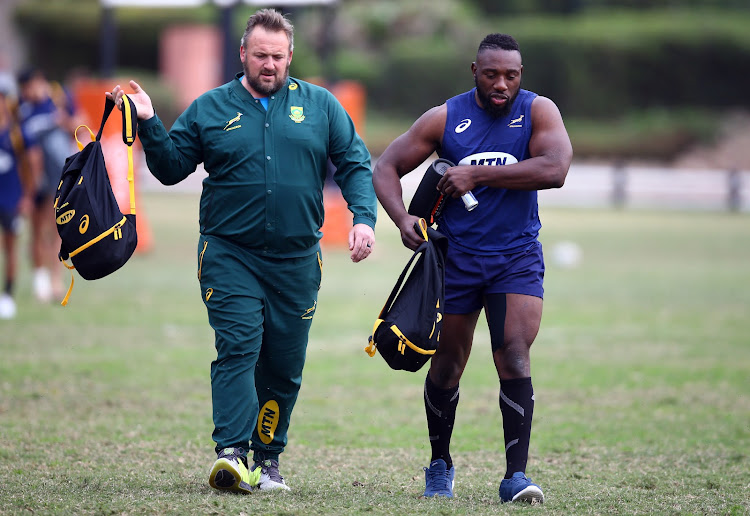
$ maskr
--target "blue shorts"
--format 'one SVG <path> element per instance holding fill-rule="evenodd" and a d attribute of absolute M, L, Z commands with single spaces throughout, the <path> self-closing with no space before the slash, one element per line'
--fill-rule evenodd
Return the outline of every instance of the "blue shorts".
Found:
<path fill-rule="evenodd" d="M 545 269 L 541 242 L 534 242 L 525 249 L 514 253 L 490 255 L 474 255 L 449 247 L 446 258 L 445 275 L 445 313 L 460 314 L 470 313 L 482 309 L 485 295 L 492 294 L 508 293 L 529 295 L 543 298 L 543 281 Z"/>
<path fill-rule="evenodd" d="M 17 209 L 10 209 L 0 206 L 0 227 L 7 233 L 15 235 L 19 233 L 21 220 Z"/>

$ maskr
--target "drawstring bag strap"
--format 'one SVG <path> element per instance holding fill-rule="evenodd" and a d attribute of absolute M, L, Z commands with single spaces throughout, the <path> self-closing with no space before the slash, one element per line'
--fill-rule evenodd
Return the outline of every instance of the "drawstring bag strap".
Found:
<path fill-rule="evenodd" d="M 135 106 L 130 100 L 127 95 L 123 95 L 122 99 L 123 103 L 122 107 L 123 127 L 122 132 L 123 142 L 127 145 L 128 159 L 128 177 L 130 196 L 130 214 L 136 215 L 134 180 L 133 152 L 132 147 L 136 137 L 137 119 L 137 111 Z"/>

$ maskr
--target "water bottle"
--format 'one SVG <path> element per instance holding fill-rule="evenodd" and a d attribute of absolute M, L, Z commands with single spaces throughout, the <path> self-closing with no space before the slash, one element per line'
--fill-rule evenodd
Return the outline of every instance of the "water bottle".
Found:
<path fill-rule="evenodd" d="M 449 160 L 440 158 L 434 161 L 431 166 L 441 177 L 447 170 L 455 165 L 451 162 Z M 478 204 L 477 200 L 470 190 L 463 195 L 461 197 L 467 211 L 472 211 Z"/>

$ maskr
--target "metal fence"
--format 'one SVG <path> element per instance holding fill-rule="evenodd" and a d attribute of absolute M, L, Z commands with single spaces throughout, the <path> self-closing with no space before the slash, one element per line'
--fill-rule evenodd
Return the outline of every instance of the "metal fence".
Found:
<path fill-rule="evenodd" d="M 546 206 L 611 207 L 622 208 L 750 212 L 750 171 L 730 170 L 695 170 L 626 165 L 617 163 L 609 165 L 572 165 L 563 189 L 539 191 L 539 203 Z"/>
<path fill-rule="evenodd" d="M 539 206 L 564 207 L 683 210 L 750 212 L 750 170 L 695 170 L 660 167 L 634 166 L 618 163 L 605 165 L 572 164 L 565 185 L 559 189 L 539 191 Z M 166 187 L 153 178 L 143 164 L 138 173 L 141 191 L 185 192 L 194 193 L 200 192 L 202 179 L 207 175 L 202 167 L 178 185 Z M 411 198 L 430 160 L 401 180 L 406 202 Z"/>

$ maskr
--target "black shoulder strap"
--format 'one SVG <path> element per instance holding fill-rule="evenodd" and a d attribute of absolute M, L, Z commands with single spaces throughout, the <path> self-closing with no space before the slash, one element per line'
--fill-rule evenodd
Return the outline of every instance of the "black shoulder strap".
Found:
<path fill-rule="evenodd" d="M 137 123 L 137 111 L 135 106 L 130 100 L 127 95 L 123 95 L 122 124 L 122 132 L 123 142 L 130 147 L 134 143 L 135 139 Z M 105 106 L 99 130 L 96 136 L 98 142 L 101 138 L 105 124 L 114 108 L 115 104 L 113 100 L 105 97 Z"/>
<path fill-rule="evenodd" d="M 96 141 L 100 141 L 103 131 L 105 124 L 111 113 L 115 105 L 114 101 L 110 99 L 105 97 L 105 105 L 102 119 L 99 130 L 96 136 Z"/>
<path fill-rule="evenodd" d="M 429 244 L 430 233 L 428 233 L 428 229 L 425 219 L 421 218 L 414 224 L 414 228 L 417 233 L 421 233 L 425 241 L 416 249 L 403 269 L 390 294 L 380 314 L 380 318 L 381 320 L 391 307 L 401 289 L 407 275 L 410 271 L 413 263 L 417 257 L 425 251 Z"/>

